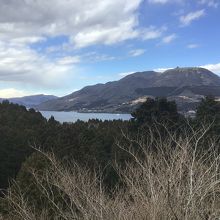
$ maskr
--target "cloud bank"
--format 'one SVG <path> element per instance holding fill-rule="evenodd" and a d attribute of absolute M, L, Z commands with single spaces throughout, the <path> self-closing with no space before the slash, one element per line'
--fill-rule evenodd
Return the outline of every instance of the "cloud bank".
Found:
<path fill-rule="evenodd" d="M 81 56 L 70 56 L 65 54 L 55 59 L 51 59 L 47 54 L 43 54 L 31 47 L 32 44 L 45 42 L 58 36 L 66 36 L 69 41 L 69 47 L 77 49 L 92 46 L 97 44 L 110 45 L 137 38 L 144 40 L 150 40 L 159 38 L 164 30 L 163 28 L 157 28 L 153 26 L 140 28 L 138 18 L 138 8 L 143 0 L 104 0 L 96 0 L 92 1 L 88 0 L 46 0 L 30 0 L 26 1 L 22 0 L 2 0 L 0 10 L 0 82 L 20 82 L 25 84 L 36 85 L 47 88 L 59 86 L 65 86 L 65 84 L 60 85 L 60 82 L 64 82 L 69 76 L 73 74 L 77 64 L 81 62 Z M 133 51 L 131 55 L 136 56 L 143 54 L 145 51 Z M 105 56 L 97 59 L 107 60 L 110 56 Z"/>

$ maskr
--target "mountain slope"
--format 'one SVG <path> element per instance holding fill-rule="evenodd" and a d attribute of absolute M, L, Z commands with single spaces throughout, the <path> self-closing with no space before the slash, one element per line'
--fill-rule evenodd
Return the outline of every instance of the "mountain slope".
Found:
<path fill-rule="evenodd" d="M 190 86 L 190 87 L 197 86 L 219 86 L 220 84 L 220 77 L 208 70 L 203 68 L 178 68 L 177 66 L 177 68 L 165 71 L 165 72 L 160 75 L 159 79 L 155 82 L 154 86 L 160 87 L 161 86 L 165 86 L 169 87 L 169 86 L 173 87 L 177 87 Z"/>
<path fill-rule="evenodd" d="M 13 103 L 26 106 L 27 107 L 34 107 L 44 102 L 49 101 L 56 99 L 57 99 L 57 97 L 52 95 L 48 95 L 38 94 L 40 95 L 24 96 L 25 97 L 12 98 L 6 99 L 8 100 Z M 5 99 L 1 98 L 0 101 L 5 100 Z"/>
<path fill-rule="evenodd" d="M 134 104 L 139 98 L 149 96 L 155 97 L 160 96 L 165 96 L 171 99 L 179 100 L 189 96 L 194 99 L 200 98 L 204 95 L 212 94 L 220 97 L 220 77 L 216 75 L 208 70 L 201 68 L 176 68 L 174 69 L 168 70 L 162 73 L 154 72 L 155 71 L 138 72 L 127 76 L 118 81 L 110 82 L 103 84 L 99 84 L 92 86 L 88 86 L 76 92 L 58 99 L 42 103 L 37 108 L 41 110 L 51 110 L 62 111 L 60 110 L 68 111 L 72 110 L 79 111 L 89 111 L 112 112 L 128 112 L 135 108 Z"/>

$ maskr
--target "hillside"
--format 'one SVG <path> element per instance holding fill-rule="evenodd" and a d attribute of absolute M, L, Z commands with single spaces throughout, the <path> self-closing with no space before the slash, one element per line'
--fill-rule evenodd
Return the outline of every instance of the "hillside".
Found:
<path fill-rule="evenodd" d="M 52 100 L 57 99 L 57 97 L 52 95 L 48 95 L 38 94 L 40 95 L 24 96 L 25 97 L 12 98 L 6 99 L 8 100 L 12 103 L 26 106 L 27 107 L 34 107 L 44 102 Z M 5 99 L 1 98 L 0 97 L 0 102 Z"/>
<path fill-rule="evenodd" d="M 199 102 L 201 98 L 206 95 L 211 95 L 220 96 L 220 77 L 208 70 L 203 68 L 181 68 L 177 67 L 177 68 L 166 71 L 162 73 L 152 71 L 140 72 L 134 73 L 123 78 L 118 81 L 110 82 L 103 84 L 99 84 L 91 86 L 88 86 L 78 91 L 64 97 L 42 103 L 37 108 L 41 110 L 72 111 L 78 111 L 109 112 L 129 112 L 136 108 L 140 102 L 143 102 L 148 96 L 153 97 L 158 97 L 165 96 L 169 99 L 173 99 L 177 101 L 180 110 L 194 108 L 195 104 Z"/>

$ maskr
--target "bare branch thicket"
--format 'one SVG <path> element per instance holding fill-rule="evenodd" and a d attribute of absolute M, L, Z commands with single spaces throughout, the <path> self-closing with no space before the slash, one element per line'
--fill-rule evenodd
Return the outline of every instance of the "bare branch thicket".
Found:
<path fill-rule="evenodd" d="M 50 161 L 50 165 L 44 173 L 40 174 L 34 170 L 30 170 L 34 179 L 36 187 L 39 188 L 47 200 L 47 206 L 42 210 L 36 210 L 35 207 L 29 205 L 28 197 L 24 196 L 19 188 L 9 191 L 5 198 L 9 204 L 10 208 L 10 213 L 3 219 L 14 220 L 39 220 L 61 219 L 70 220 L 75 219 L 96 220 L 160 220 L 169 219 L 178 220 L 183 219 L 187 220 L 220 219 L 220 157 L 219 153 L 216 149 L 218 143 L 213 140 L 207 140 L 206 134 L 210 127 L 203 126 L 199 129 L 195 130 L 191 128 L 182 135 L 178 135 L 167 130 L 167 136 L 164 138 L 158 135 L 156 141 L 154 136 L 156 132 L 148 128 L 146 131 L 149 138 L 143 141 L 142 138 L 133 139 L 124 133 L 122 134 L 129 144 L 116 143 L 119 148 L 130 155 L 133 160 L 128 162 L 125 167 L 121 168 L 120 164 L 114 162 L 113 166 L 126 186 L 126 188 L 122 189 L 116 187 L 115 194 L 111 195 L 107 194 L 102 180 L 99 175 L 81 168 L 73 162 L 69 167 L 57 160 L 53 154 L 45 153 L 38 149 L 35 149 Z M 141 159 L 139 153 L 132 148 L 134 142 L 143 152 Z M 204 143 L 208 143 L 209 147 L 205 150 L 201 150 Z M 157 150 L 152 150 L 152 146 Z"/>

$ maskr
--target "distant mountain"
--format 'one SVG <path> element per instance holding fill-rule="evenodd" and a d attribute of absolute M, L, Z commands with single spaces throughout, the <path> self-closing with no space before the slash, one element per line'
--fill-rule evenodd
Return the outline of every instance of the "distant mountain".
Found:
<path fill-rule="evenodd" d="M 37 95 L 27 96 L 15 98 L 8 98 L 7 101 L 8 100 L 13 103 L 20 104 L 18 105 L 23 105 L 27 107 L 34 107 L 42 103 L 47 101 L 51 101 L 58 98 L 58 97 L 51 95 L 46 95 L 41 94 Z M 0 101 L 7 100 L 2 98 L 0 98 Z"/>
<path fill-rule="evenodd" d="M 166 71 L 162 73 L 152 71 L 140 72 L 134 73 L 125 77 L 118 81 L 110 82 L 103 84 L 99 84 L 91 86 L 88 86 L 78 91 L 64 97 L 42 103 L 37 108 L 41 110 L 72 111 L 70 110 L 86 112 L 90 111 L 95 112 L 129 112 L 136 108 L 138 104 L 144 101 L 148 97 L 156 97 L 165 96 L 169 99 L 173 99 L 177 101 L 180 107 L 185 109 L 194 105 L 205 95 L 211 95 L 220 96 L 220 77 L 208 70 L 203 68 L 181 68 L 177 67 L 177 68 Z"/>

